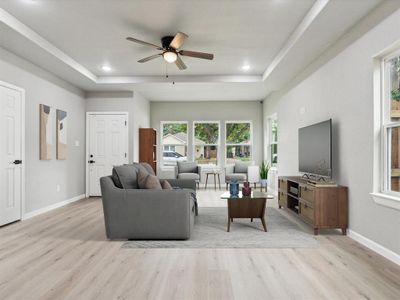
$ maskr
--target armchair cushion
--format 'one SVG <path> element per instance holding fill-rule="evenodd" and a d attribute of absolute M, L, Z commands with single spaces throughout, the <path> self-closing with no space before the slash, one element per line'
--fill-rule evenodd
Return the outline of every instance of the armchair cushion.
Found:
<path fill-rule="evenodd" d="M 247 173 L 248 165 L 249 164 L 240 161 L 236 161 L 238 162 L 235 162 L 234 171 L 234 173 Z"/>
<path fill-rule="evenodd" d="M 196 162 L 178 162 L 177 164 L 178 170 L 178 174 L 183 173 L 198 173 L 198 167 Z"/>
<path fill-rule="evenodd" d="M 178 175 L 178 179 L 190 179 L 198 181 L 200 178 L 199 174 L 195 173 L 179 173 Z"/>

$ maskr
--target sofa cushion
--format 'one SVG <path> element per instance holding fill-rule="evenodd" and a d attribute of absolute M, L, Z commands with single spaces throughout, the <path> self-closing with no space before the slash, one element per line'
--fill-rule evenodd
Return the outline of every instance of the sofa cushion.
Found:
<path fill-rule="evenodd" d="M 198 167 L 196 162 L 179 162 L 177 163 L 178 169 L 178 173 L 197 173 L 198 171 Z"/>
<path fill-rule="evenodd" d="M 179 173 L 178 175 L 178 179 L 190 179 L 198 181 L 200 178 L 199 174 L 195 173 Z"/>
<path fill-rule="evenodd" d="M 116 174 L 117 182 L 113 181 L 118 187 L 118 183 L 121 188 L 128 189 L 136 189 L 138 188 L 137 177 L 137 170 L 134 166 L 130 165 L 124 165 L 120 166 L 115 166 L 113 169 L 113 174 Z M 114 175 L 113 175 L 113 179 L 114 179 Z"/>
<path fill-rule="evenodd" d="M 247 173 L 248 167 L 248 163 L 240 162 L 242 161 L 237 161 L 236 163 L 235 161 L 234 173 Z"/>
<path fill-rule="evenodd" d="M 166 180 L 162 180 L 160 181 L 162 188 L 163 189 L 167 190 L 171 190 L 173 189 L 170 183 Z"/>
<path fill-rule="evenodd" d="M 117 173 L 115 169 L 116 168 L 113 168 L 112 173 L 112 179 L 114 183 L 115 186 L 119 188 L 123 188 L 121 182 Z"/>

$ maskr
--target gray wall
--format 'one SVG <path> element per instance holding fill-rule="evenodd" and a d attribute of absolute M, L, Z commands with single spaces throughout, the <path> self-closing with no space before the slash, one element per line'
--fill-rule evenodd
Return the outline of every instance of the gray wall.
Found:
<path fill-rule="evenodd" d="M 302 82 L 288 91 L 273 95 L 264 101 L 264 116 L 278 113 L 278 142 L 279 156 L 278 167 L 279 175 L 296 175 L 298 171 L 298 128 L 307 125 L 330 118 L 333 118 L 333 169 L 334 179 L 339 183 L 349 187 L 350 229 L 380 244 L 400 255 L 400 211 L 386 207 L 378 205 L 373 201 L 369 193 L 373 191 L 373 178 L 374 174 L 373 163 L 374 140 L 380 140 L 374 134 L 373 108 L 374 104 L 373 91 L 373 56 L 400 39 L 400 10 L 392 15 L 347 48 Z"/>
<path fill-rule="evenodd" d="M 88 93 L 86 96 L 86 111 L 91 112 L 100 112 L 104 111 L 111 112 L 129 112 L 129 162 L 138 161 L 138 132 L 140 127 L 149 127 L 150 123 L 150 104 L 148 100 L 143 97 L 140 93 L 134 92 L 118 92 L 114 93 L 104 92 L 100 92 L 96 93 Z"/>
<path fill-rule="evenodd" d="M 253 155 L 253 160 L 258 164 L 262 161 L 263 153 L 263 134 L 262 105 L 259 101 L 239 102 L 218 102 L 151 102 L 151 126 L 160 132 L 160 121 L 189 121 L 189 157 L 192 158 L 192 141 L 193 133 L 191 124 L 195 121 L 220 121 L 221 145 L 220 150 L 220 162 L 223 166 L 225 162 L 225 146 L 224 142 L 225 130 L 225 121 L 252 121 L 253 125 L 253 145 L 252 149 Z M 157 140 L 160 144 L 160 135 Z"/>
<path fill-rule="evenodd" d="M 26 173 L 26 200 L 25 209 L 26 213 L 66 200 L 85 193 L 84 161 L 85 143 L 85 102 L 82 91 L 75 88 L 65 82 L 5 50 L 0 47 L 0 80 L 25 89 L 26 93 L 25 103 L 26 107 L 25 127 L 26 133 L 26 157 L 25 161 Z M 55 159 L 56 155 L 56 139 L 55 118 L 53 129 L 53 159 L 48 161 L 39 161 L 39 104 L 45 104 L 50 106 L 54 109 L 62 109 L 68 113 L 68 159 L 63 161 Z M 60 185 L 61 190 L 57 192 L 56 185 Z M 75 146 L 75 141 L 79 141 L 79 147 Z"/>

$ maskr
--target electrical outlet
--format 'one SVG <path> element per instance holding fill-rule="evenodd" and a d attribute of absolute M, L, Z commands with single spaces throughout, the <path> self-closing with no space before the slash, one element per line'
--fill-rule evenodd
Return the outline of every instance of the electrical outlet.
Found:
<path fill-rule="evenodd" d="M 61 188 L 59 184 L 57 184 L 56 187 L 56 191 L 59 192 L 60 192 Z"/>

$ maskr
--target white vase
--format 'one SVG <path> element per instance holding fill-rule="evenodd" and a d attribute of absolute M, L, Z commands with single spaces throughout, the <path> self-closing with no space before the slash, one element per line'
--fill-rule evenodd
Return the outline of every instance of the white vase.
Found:
<path fill-rule="evenodd" d="M 261 179 L 261 185 L 262 187 L 266 187 L 267 185 L 267 179 Z"/>

